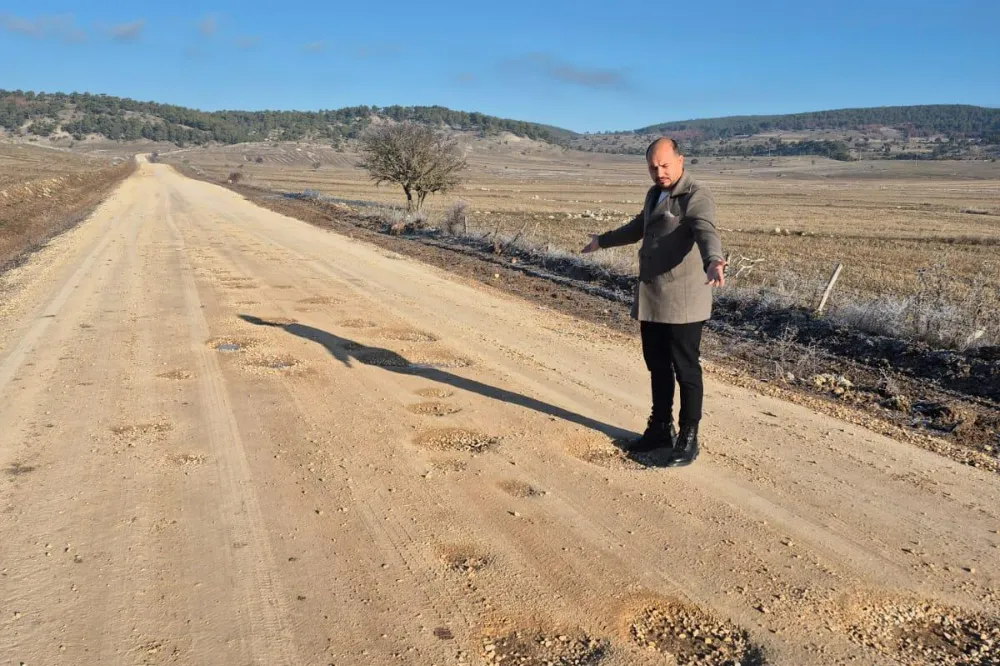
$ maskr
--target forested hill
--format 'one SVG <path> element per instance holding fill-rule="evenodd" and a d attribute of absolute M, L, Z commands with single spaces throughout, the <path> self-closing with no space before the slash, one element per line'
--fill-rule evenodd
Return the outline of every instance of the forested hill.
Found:
<path fill-rule="evenodd" d="M 845 109 L 783 115 L 737 116 L 661 123 L 634 130 L 572 136 L 569 141 L 571 147 L 587 151 L 641 154 L 652 138 L 666 134 L 678 140 L 692 156 L 783 156 L 804 155 L 823 156 L 839 160 L 865 159 L 997 159 L 1000 155 L 1000 109 L 963 105 L 923 105 Z"/>
<path fill-rule="evenodd" d="M 79 140 L 91 135 L 100 135 L 111 140 L 134 140 L 145 139 L 183 144 L 200 144 L 214 141 L 228 144 L 269 139 L 288 140 L 312 139 L 337 141 L 355 137 L 377 116 L 398 121 L 407 120 L 448 126 L 453 129 L 493 133 L 504 131 L 520 136 L 561 144 L 570 132 L 534 123 L 504 119 L 479 113 L 455 111 L 439 106 L 359 106 L 317 112 L 279 111 L 229 111 L 205 112 L 178 106 L 93 94 L 38 93 L 0 90 L 0 126 L 9 132 L 48 136 L 64 132 Z"/>
<path fill-rule="evenodd" d="M 945 159 L 1000 156 L 1000 109 L 963 105 L 934 105 L 864 108 L 765 116 L 738 116 L 663 123 L 629 131 L 582 134 L 546 125 L 433 106 L 358 106 L 318 112 L 282 111 L 226 111 L 206 112 L 179 106 L 92 94 L 38 93 L 0 90 L 0 126 L 6 133 L 27 136 L 31 141 L 41 137 L 82 140 L 91 137 L 128 141 L 143 139 L 171 142 L 180 145 L 216 142 L 228 144 L 266 140 L 325 140 L 337 146 L 360 135 L 374 118 L 414 121 L 490 135 L 502 132 L 587 151 L 641 154 L 651 137 L 666 133 L 680 140 L 692 155 L 824 155 L 835 159 L 888 158 Z"/>
<path fill-rule="evenodd" d="M 689 132 L 704 140 L 709 140 L 779 131 L 825 130 L 854 130 L 861 131 L 875 127 L 893 128 L 911 136 L 946 135 L 958 138 L 978 139 L 990 143 L 1000 143 L 1000 109 L 963 105 L 922 105 L 845 109 L 783 115 L 757 116 L 738 116 L 663 123 L 635 130 L 638 134 L 654 134 L 676 132 Z"/>

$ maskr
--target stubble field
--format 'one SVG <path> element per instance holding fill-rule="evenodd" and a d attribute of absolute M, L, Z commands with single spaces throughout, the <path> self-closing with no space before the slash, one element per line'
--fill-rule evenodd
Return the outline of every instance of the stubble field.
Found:
<path fill-rule="evenodd" d="M 730 277 L 734 289 L 751 294 L 764 287 L 772 297 L 803 305 L 814 303 L 837 262 L 845 266 L 828 307 L 862 318 L 877 319 L 886 308 L 903 317 L 932 317 L 951 308 L 951 335 L 989 342 L 1000 340 L 1000 164 L 988 162 L 911 162 L 889 161 L 843 163 L 817 158 L 736 159 L 706 158 L 688 166 L 691 173 L 710 187 L 716 197 L 723 244 L 731 258 Z M 429 200 L 429 223 L 436 224 L 457 199 L 467 203 L 470 231 L 512 236 L 522 229 L 524 242 L 574 252 L 594 234 L 623 223 L 638 211 L 649 183 L 642 158 L 566 151 L 532 142 L 507 139 L 471 143 L 467 180 L 457 191 Z M 181 151 L 164 157 L 166 161 L 196 168 L 219 180 L 239 171 L 243 183 L 282 192 L 315 191 L 357 207 L 403 205 L 402 191 L 390 186 L 375 187 L 355 165 L 358 156 L 315 145 L 261 144 Z M 598 257 L 601 262 L 626 270 L 635 266 L 635 249 L 621 248 Z"/>
<path fill-rule="evenodd" d="M 21 144 L 0 144 L 0 272 L 22 261 L 30 251 L 38 248 L 49 239 L 79 221 L 124 178 L 131 173 L 135 163 L 130 159 L 88 155 Z"/>

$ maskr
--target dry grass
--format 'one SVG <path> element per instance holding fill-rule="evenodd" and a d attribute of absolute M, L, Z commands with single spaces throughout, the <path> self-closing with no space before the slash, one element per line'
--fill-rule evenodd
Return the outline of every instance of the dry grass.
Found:
<path fill-rule="evenodd" d="M 91 157 L 71 152 L 22 144 L 0 143 L 0 192 L 16 185 L 73 174 L 85 173 L 108 165 L 110 160 Z"/>
<path fill-rule="evenodd" d="M 962 322 L 967 335 L 986 325 L 986 340 L 1000 340 L 1000 325 L 987 312 L 1000 312 L 1000 165 L 987 162 L 838 162 L 817 158 L 734 159 L 706 157 L 690 170 L 715 193 L 724 246 L 731 254 L 735 287 L 744 294 L 766 290 L 793 304 L 812 305 L 837 261 L 845 266 L 828 311 L 855 318 L 878 317 L 879 308 L 959 308 L 958 318 L 971 307 L 986 313 L 980 322 Z M 471 234 L 495 233 L 508 238 L 524 227 L 523 243 L 575 254 L 593 234 L 616 226 L 637 212 L 649 183 L 641 158 L 565 151 L 528 141 L 491 140 L 470 143 L 468 181 L 452 194 L 429 200 L 427 208 L 431 226 L 443 226 L 456 200 L 463 200 Z M 165 156 L 165 160 L 197 167 L 219 180 L 243 163 L 246 184 L 292 193 L 312 190 L 360 209 L 403 204 L 402 192 L 390 187 L 375 188 L 355 165 L 357 157 L 316 145 L 273 144 L 190 150 Z M 597 261 L 618 271 L 635 269 L 634 247 L 596 254 Z M 323 169 L 313 170 L 314 161 L 323 161 Z"/>
<path fill-rule="evenodd" d="M 135 161 L 126 161 L 111 167 L 111 160 L 92 158 L 55 150 L 23 145 L 0 144 L 0 272 L 16 264 L 55 235 L 71 227 L 134 169 Z"/>

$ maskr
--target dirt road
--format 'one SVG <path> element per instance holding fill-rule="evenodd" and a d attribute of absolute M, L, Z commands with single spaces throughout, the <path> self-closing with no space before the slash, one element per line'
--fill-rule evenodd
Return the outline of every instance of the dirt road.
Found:
<path fill-rule="evenodd" d="M 262 664 L 648 664 L 697 663 L 841 664 L 998 664 L 1000 591 L 1000 479 L 801 408 L 708 379 L 703 457 L 686 470 L 661 469 L 622 457 L 612 439 L 643 427 L 649 393 L 636 341 L 471 284 L 410 260 L 253 206 L 227 190 L 181 177 L 166 166 L 145 164 L 88 220 L 3 279 L 0 312 L 0 664 Z"/>

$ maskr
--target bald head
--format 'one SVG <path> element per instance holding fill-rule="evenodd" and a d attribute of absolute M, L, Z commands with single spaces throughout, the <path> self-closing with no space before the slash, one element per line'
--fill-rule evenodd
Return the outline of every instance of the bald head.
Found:
<path fill-rule="evenodd" d="M 682 155 L 678 144 L 673 138 L 664 136 L 656 139 L 647 147 L 646 154 L 647 161 L 654 151 L 667 145 L 675 155 Z"/>
<path fill-rule="evenodd" d="M 669 137 L 661 137 L 652 142 L 647 149 L 646 155 L 650 176 L 654 183 L 662 189 L 670 189 L 683 174 L 684 159 L 675 140 Z"/>

